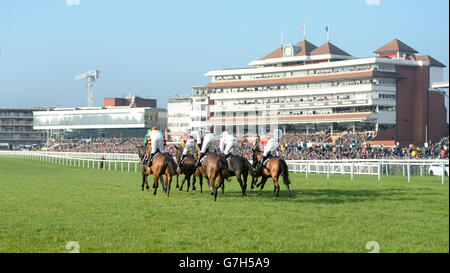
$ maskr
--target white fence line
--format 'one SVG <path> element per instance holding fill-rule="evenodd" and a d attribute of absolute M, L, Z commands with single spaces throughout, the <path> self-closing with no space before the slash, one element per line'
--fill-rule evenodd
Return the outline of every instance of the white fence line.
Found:
<path fill-rule="evenodd" d="M 326 174 L 328 179 L 333 174 L 350 175 L 352 181 L 355 175 L 377 175 L 379 181 L 382 175 L 388 176 L 398 174 L 408 177 L 408 182 L 411 182 L 411 176 L 418 175 L 422 176 L 427 175 L 431 165 L 436 165 L 442 170 L 439 174 L 442 178 L 442 184 L 444 184 L 446 168 L 448 168 L 448 161 L 435 159 L 431 160 L 427 159 L 408 159 L 398 160 L 376 159 L 355 159 L 351 160 L 287 160 L 289 171 L 297 173 L 305 173 L 307 179 L 310 173 Z M 69 152 L 18 151 L 0 151 L 0 156 L 17 157 L 28 159 L 37 160 L 55 164 L 66 165 L 70 167 L 93 168 L 108 170 L 132 171 L 137 172 L 139 168 L 139 158 L 137 154 L 113 153 L 91 153 Z"/>

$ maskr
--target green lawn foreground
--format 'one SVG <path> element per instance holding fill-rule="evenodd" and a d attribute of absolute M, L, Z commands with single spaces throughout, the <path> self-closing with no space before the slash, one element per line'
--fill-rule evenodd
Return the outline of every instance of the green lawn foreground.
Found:
<path fill-rule="evenodd" d="M 375 241 L 379 246 L 379 252 L 449 252 L 449 190 L 448 177 L 442 185 L 440 177 L 428 177 L 412 176 L 410 184 L 404 176 L 383 176 L 379 183 L 376 176 L 356 176 L 352 182 L 349 176 L 333 175 L 329 181 L 325 175 L 310 174 L 307 180 L 304 174 L 290 174 L 293 199 L 288 201 L 285 185 L 281 183 L 280 198 L 275 198 L 273 191 L 273 182 L 269 180 L 261 197 L 255 190 L 249 190 L 249 196 L 243 198 L 237 181 L 226 182 L 225 195 L 219 194 L 215 203 L 207 188 L 202 195 L 197 184 L 197 191 L 180 192 L 173 183 L 170 198 L 162 194 L 161 187 L 156 197 L 149 191 L 142 192 L 140 188 L 140 173 L 77 168 L 15 158 L 0 157 L 0 252 L 69 252 L 65 245 L 72 240 L 78 243 L 80 252 L 363 252 L 369 252 L 365 245 L 370 241 Z"/>

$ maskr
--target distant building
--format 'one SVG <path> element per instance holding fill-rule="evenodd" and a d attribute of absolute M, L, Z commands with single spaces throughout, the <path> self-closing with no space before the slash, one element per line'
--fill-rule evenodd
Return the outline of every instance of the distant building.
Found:
<path fill-rule="evenodd" d="M 179 141 L 181 136 L 185 133 L 191 130 L 191 118 L 192 104 L 192 100 L 190 96 L 183 96 L 179 97 L 169 98 L 167 109 L 167 117 L 168 119 L 167 124 L 168 132 L 170 136 L 170 141 Z"/>
<path fill-rule="evenodd" d="M 207 121 L 209 114 L 209 106 L 211 101 L 206 94 L 200 94 L 196 95 L 184 96 L 169 98 L 167 113 L 168 115 L 168 130 L 171 141 L 179 141 L 181 136 L 189 131 L 192 135 L 196 136 L 199 129 L 207 127 Z"/>
<path fill-rule="evenodd" d="M 44 111 L 38 111 L 34 112 L 34 119 L 33 128 L 40 130 L 49 130 L 52 137 L 72 138 L 119 137 L 143 137 L 148 129 L 156 126 L 164 133 L 167 129 L 167 110 L 154 107 L 141 106 L 144 105 L 156 105 L 156 100 L 141 99 L 137 97 L 133 99 L 109 98 L 105 99 L 105 107 L 88 107 L 66 108 L 55 108 Z M 113 103 L 115 106 L 108 105 Z"/>
<path fill-rule="evenodd" d="M 104 98 L 104 106 L 107 107 L 124 106 L 128 106 L 132 103 L 133 103 L 133 107 L 148 107 L 157 108 L 157 100 L 155 99 L 147 99 L 136 96 L 137 97 L 131 98 Z"/>
<path fill-rule="evenodd" d="M 445 65 L 428 55 L 416 55 L 417 51 L 397 39 L 375 50 L 377 57 L 356 58 L 329 42 L 318 47 L 308 41 L 304 40 L 294 45 L 288 44 L 276 49 L 261 59 L 250 62 L 248 68 L 227 69 L 211 71 L 205 74 L 212 81 L 204 86 L 194 87 L 198 95 L 206 98 L 207 126 L 213 126 L 216 133 L 226 129 L 237 134 L 245 134 L 261 130 L 272 131 L 280 127 L 286 130 L 311 130 L 326 129 L 336 132 L 344 130 L 354 130 L 373 131 L 376 140 L 393 142 L 422 144 L 426 141 L 436 141 L 445 135 L 447 110 L 444 104 L 445 100 L 443 94 L 431 88 L 431 83 L 443 81 L 443 69 Z"/>
<path fill-rule="evenodd" d="M 38 112 L 46 109 L 43 108 L 0 108 L 0 149 L 11 149 L 16 148 L 19 146 L 25 148 L 31 148 L 33 145 L 40 144 L 46 141 L 46 132 L 42 130 L 33 130 L 33 111 Z"/>

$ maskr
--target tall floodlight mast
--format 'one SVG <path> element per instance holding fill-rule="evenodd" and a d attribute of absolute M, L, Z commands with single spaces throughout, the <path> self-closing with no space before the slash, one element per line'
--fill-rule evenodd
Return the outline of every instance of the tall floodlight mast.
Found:
<path fill-rule="evenodd" d="M 95 71 L 90 70 L 90 71 L 76 75 L 75 78 L 75 80 L 79 80 L 87 78 L 88 98 L 88 105 L 89 107 L 93 107 L 94 106 L 93 89 L 93 83 L 99 76 L 99 70 L 95 70 Z"/>

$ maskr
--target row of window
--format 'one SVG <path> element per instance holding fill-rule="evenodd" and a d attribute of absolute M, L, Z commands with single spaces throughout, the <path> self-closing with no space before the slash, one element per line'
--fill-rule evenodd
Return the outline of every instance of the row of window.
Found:
<path fill-rule="evenodd" d="M 215 88 L 211 89 L 211 93 L 223 93 L 246 92 L 260 91 L 283 90 L 292 90 L 301 89 L 318 88 L 341 87 L 359 85 L 370 84 L 380 86 L 388 86 L 395 87 L 397 80 L 380 78 L 375 79 L 355 80 L 333 81 L 328 82 L 306 83 L 289 84 L 279 85 L 273 85 L 246 87 L 224 88 Z"/>
<path fill-rule="evenodd" d="M 189 125 L 189 123 L 168 123 L 168 127 L 188 127 Z"/>
<path fill-rule="evenodd" d="M 243 75 L 214 76 L 214 81 L 243 80 L 266 79 L 274 78 L 295 77 L 313 75 L 327 74 L 334 73 L 351 72 L 356 71 L 377 70 L 382 71 L 395 72 L 395 65 L 377 64 L 372 64 L 370 65 L 359 65 L 342 67 L 321 69 L 304 70 L 298 71 L 278 72 L 266 73 Z"/>
<path fill-rule="evenodd" d="M 396 95 L 394 94 L 388 94 L 380 93 L 379 95 L 378 93 L 378 98 L 383 99 L 395 99 L 396 97 Z"/>

